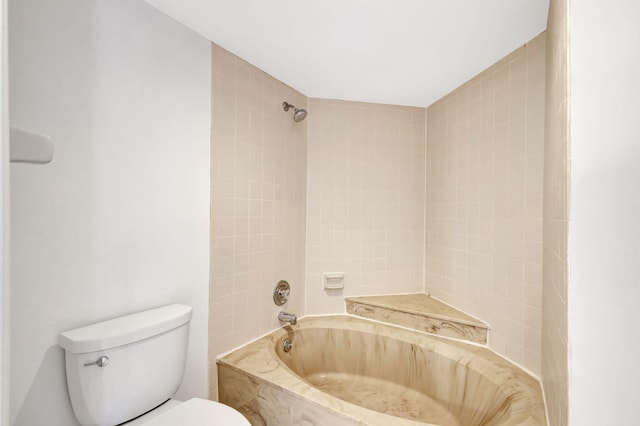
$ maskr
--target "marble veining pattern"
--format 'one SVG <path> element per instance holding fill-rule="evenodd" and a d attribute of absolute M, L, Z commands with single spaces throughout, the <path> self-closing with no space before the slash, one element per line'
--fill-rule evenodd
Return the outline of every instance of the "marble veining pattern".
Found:
<path fill-rule="evenodd" d="M 346 297 L 346 309 L 348 313 L 363 317 L 407 327 L 433 334 L 485 344 L 487 343 L 488 326 L 481 321 L 433 298 L 423 293 L 413 294 L 355 297 Z"/>
<path fill-rule="evenodd" d="M 544 407 L 539 383 L 521 369 L 483 347 L 350 316 L 337 315 L 324 317 L 305 317 L 295 326 L 284 327 L 218 360 L 220 401 L 239 410 L 255 425 L 447 425 L 546 425 Z M 285 337 L 293 341 L 293 349 L 287 353 L 281 348 Z"/>

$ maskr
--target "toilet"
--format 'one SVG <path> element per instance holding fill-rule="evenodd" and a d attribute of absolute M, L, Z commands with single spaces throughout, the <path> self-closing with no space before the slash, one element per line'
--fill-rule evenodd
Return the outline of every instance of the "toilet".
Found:
<path fill-rule="evenodd" d="M 199 398 L 194 398 L 182 403 L 171 398 L 181 384 L 186 363 L 192 308 L 185 305 L 174 304 L 117 318 L 64 332 L 60 334 L 58 343 L 65 351 L 67 384 L 74 413 L 82 426 L 113 426 L 125 423 L 129 426 L 250 426 L 249 422 L 239 412 L 223 404 Z"/>

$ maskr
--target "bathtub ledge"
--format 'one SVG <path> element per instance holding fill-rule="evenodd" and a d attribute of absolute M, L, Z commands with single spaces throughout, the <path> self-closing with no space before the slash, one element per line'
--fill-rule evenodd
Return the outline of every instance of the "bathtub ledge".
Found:
<path fill-rule="evenodd" d="M 486 345 L 489 326 L 485 323 L 471 316 L 424 293 L 374 296 L 349 297 L 345 299 L 347 313 L 366 318 L 397 325 L 433 334 Z"/>

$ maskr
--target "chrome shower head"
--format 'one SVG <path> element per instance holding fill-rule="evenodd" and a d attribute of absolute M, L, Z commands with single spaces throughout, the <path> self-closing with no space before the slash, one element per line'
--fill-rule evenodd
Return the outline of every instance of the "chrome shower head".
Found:
<path fill-rule="evenodd" d="M 288 111 L 291 107 L 294 111 L 294 115 L 293 117 L 295 122 L 299 122 L 304 120 L 305 119 L 307 115 L 307 111 L 305 109 L 301 109 L 297 108 L 293 105 L 285 101 L 282 105 L 283 105 L 283 107 L 284 111 Z"/>
<path fill-rule="evenodd" d="M 299 122 L 305 119 L 307 115 L 307 111 L 304 109 L 300 109 L 294 108 L 294 120 L 295 122 Z"/>

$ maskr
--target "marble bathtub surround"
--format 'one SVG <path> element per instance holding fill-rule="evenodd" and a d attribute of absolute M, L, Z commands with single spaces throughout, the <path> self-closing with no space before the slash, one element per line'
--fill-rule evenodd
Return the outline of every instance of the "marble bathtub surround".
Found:
<path fill-rule="evenodd" d="M 255 425 L 433 425 L 546 425 L 543 401 L 539 383 L 523 370 L 484 347 L 351 316 L 304 317 L 297 325 L 284 327 L 225 356 L 218 360 L 220 401 L 239 410 Z M 293 349 L 285 354 L 282 343 L 287 337 L 293 344 Z"/>
<path fill-rule="evenodd" d="M 390 323 L 430 333 L 452 338 L 460 339 L 482 344 L 487 344 L 488 325 L 479 320 L 440 301 L 424 293 L 410 294 L 352 297 L 346 297 L 346 312 L 362 317 Z"/>

